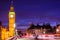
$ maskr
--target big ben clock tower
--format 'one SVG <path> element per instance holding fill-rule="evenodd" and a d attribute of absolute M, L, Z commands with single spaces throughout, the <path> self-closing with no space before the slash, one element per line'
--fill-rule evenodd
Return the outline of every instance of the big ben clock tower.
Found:
<path fill-rule="evenodd" d="M 15 26 L 14 28 L 15 22 L 15 14 L 13 4 L 11 3 L 9 14 L 9 36 L 14 36 L 14 34 Z"/>

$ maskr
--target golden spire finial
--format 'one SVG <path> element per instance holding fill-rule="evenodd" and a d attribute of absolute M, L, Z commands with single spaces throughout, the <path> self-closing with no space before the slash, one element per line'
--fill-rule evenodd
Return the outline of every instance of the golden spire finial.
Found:
<path fill-rule="evenodd" d="M 13 0 L 11 1 L 11 5 L 10 10 L 12 13 L 14 10 L 13 4 Z"/>
<path fill-rule="evenodd" d="M 11 1 L 11 5 L 13 5 L 13 0 Z"/>

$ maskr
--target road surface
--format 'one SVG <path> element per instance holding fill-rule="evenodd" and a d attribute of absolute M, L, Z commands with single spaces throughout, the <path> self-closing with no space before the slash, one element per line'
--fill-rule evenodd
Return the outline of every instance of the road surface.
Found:
<path fill-rule="evenodd" d="M 41 37 L 37 37 L 39 38 L 37 39 L 33 37 L 21 37 L 17 36 L 19 37 L 15 36 L 13 37 L 12 37 L 8 40 L 60 40 L 60 37 L 53 37 L 55 36 L 46 37 L 42 36 L 44 37 L 39 36 Z"/>

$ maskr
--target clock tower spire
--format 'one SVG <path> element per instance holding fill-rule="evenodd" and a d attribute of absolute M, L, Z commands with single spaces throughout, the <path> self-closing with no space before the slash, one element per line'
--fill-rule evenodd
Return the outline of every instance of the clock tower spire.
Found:
<path fill-rule="evenodd" d="M 14 11 L 13 2 L 12 0 L 11 2 L 10 11 L 13 12 Z"/>
<path fill-rule="evenodd" d="M 15 29 L 14 25 L 15 27 L 15 13 L 13 3 L 13 1 L 11 1 L 11 4 L 9 14 L 9 36 L 14 36 Z"/>

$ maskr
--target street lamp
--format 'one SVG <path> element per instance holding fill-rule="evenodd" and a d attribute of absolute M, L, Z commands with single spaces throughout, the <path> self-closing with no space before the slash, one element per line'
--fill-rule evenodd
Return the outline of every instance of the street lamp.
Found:
<path fill-rule="evenodd" d="M 17 28 L 16 30 L 16 35 L 18 35 Z"/>
<path fill-rule="evenodd" d="M 45 34 L 45 30 L 43 33 Z"/>
<path fill-rule="evenodd" d="M 59 32 L 59 29 L 56 29 L 56 32 Z"/>
<path fill-rule="evenodd" d="M 46 33 L 46 29 L 44 29 L 43 33 L 45 34 Z"/>

